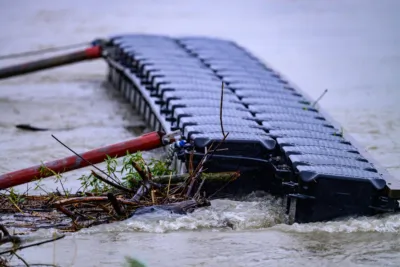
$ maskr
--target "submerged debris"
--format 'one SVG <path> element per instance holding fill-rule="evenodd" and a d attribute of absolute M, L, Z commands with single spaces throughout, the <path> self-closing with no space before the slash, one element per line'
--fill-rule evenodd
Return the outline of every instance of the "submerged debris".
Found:
<path fill-rule="evenodd" d="M 96 225 L 118 221 L 148 213 L 162 211 L 178 214 L 186 214 L 192 212 L 197 208 L 210 206 L 210 202 L 202 188 L 205 183 L 215 183 L 214 187 L 218 193 L 220 184 L 224 186 L 239 177 L 239 172 L 206 173 L 205 165 L 225 140 L 229 133 L 225 134 L 222 123 L 222 112 L 223 90 L 222 86 L 221 95 L 221 129 L 223 137 L 222 141 L 217 144 L 212 143 L 198 164 L 193 164 L 193 152 L 187 163 L 188 174 L 178 174 L 169 168 L 172 162 L 171 157 L 164 161 L 151 159 L 148 163 L 143 158 L 139 148 L 150 149 L 171 144 L 174 140 L 172 135 L 165 135 L 161 132 L 155 132 L 147 134 L 147 139 L 135 140 L 130 147 L 136 152 L 130 155 L 128 148 L 126 156 L 122 160 L 122 167 L 118 163 L 116 158 L 123 156 L 119 153 L 125 146 L 114 145 L 87 153 L 99 163 L 106 156 L 106 171 L 101 170 L 53 136 L 58 141 L 77 156 L 57 161 L 52 164 L 47 163 L 24 170 L 26 175 L 16 182 L 12 174 L 8 174 L 3 177 L 2 189 L 7 193 L 0 194 L 1 230 L 3 234 L 0 238 L 0 245 L 11 242 L 14 247 L 10 250 L 3 250 L 0 255 L 8 253 L 14 255 L 28 266 L 24 259 L 17 255 L 15 251 L 27 247 L 57 240 L 65 236 L 21 247 L 19 236 L 42 228 L 52 228 L 62 232 L 73 232 Z M 85 175 L 80 178 L 81 186 L 78 192 L 72 193 L 64 186 L 63 178 L 59 172 L 63 172 L 85 166 L 90 165 L 94 168 L 89 175 Z M 35 188 L 43 191 L 44 195 L 30 195 L 26 192 L 22 194 L 15 193 L 13 186 L 32 181 L 36 184 Z M 62 192 L 46 192 L 41 184 L 41 179 L 51 176 L 55 177 L 55 181 L 61 185 Z M 5 227 L 9 227 L 26 230 L 18 235 L 10 235 Z M 23 125 L 21 128 L 28 128 L 32 130 L 45 130 Z M 103 151 L 113 151 L 115 158 L 109 156 Z M 6 265 L 7 261 L 0 257 L 0 266 Z M 57 171 L 52 167 L 57 166 Z"/>
<path fill-rule="evenodd" d="M 60 184 L 63 192 L 48 193 L 43 190 L 40 180 L 36 182 L 36 188 L 41 189 L 46 194 L 41 195 L 17 194 L 13 189 L 7 190 L 6 194 L 0 194 L 0 212 L 3 216 L 2 221 L 5 226 L 25 229 L 33 231 L 43 228 L 55 228 L 61 231 L 71 232 L 92 226 L 122 220 L 145 213 L 161 210 L 179 214 L 189 213 L 200 207 L 209 206 L 210 202 L 206 197 L 198 193 L 204 181 L 230 182 L 239 176 L 237 172 L 214 173 L 203 173 L 199 166 L 193 173 L 178 175 L 173 173 L 164 161 L 151 159 L 149 163 L 144 162 L 141 152 L 133 154 L 127 154 L 122 161 L 122 166 L 119 166 L 115 158 L 108 158 L 106 167 L 108 175 L 114 178 L 113 182 L 92 170 L 90 174 L 81 177 L 81 190 L 73 194 L 66 189 L 61 174 L 55 174 L 56 182 Z M 197 186 L 195 190 L 189 186 L 193 183 L 193 179 L 197 179 Z M 122 174 L 122 179 L 117 178 L 117 174 Z M 188 194 L 189 189 L 196 193 Z"/>
<path fill-rule="evenodd" d="M 161 132 L 152 132 L 130 141 L 83 153 L 98 163 L 100 158 L 106 157 L 106 171 L 101 170 L 52 135 L 59 143 L 76 155 L 72 157 L 24 170 L 26 174 L 16 184 L 12 174 L 4 175 L 4 180 L 12 182 L 3 184 L 3 188 L 8 192 L 0 195 L 0 213 L 4 215 L 2 219 L 4 225 L 16 228 L 25 228 L 33 231 L 42 228 L 55 228 L 61 231 L 76 231 L 90 226 L 122 220 L 145 213 L 161 210 L 179 214 L 185 214 L 193 211 L 197 208 L 211 205 L 209 201 L 201 190 L 206 180 L 209 184 L 214 182 L 225 185 L 239 177 L 239 172 L 211 173 L 206 174 L 204 167 L 207 162 L 225 141 L 229 134 L 224 132 L 222 117 L 223 97 L 224 88 L 222 83 L 221 91 L 220 112 L 221 133 L 223 137 L 222 141 L 216 144 L 212 143 L 200 162 L 193 166 L 193 151 L 187 163 L 188 173 L 183 175 L 178 175 L 169 168 L 172 162 L 171 157 L 164 161 L 152 159 L 149 163 L 144 160 L 140 151 L 140 147 L 147 149 L 168 145 L 176 141 L 175 136 L 176 132 L 165 134 Z M 57 183 L 61 185 L 62 193 L 58 191 L 51 193 L 45 191 L 41 185 L 41 180 L 36 181 L 36 189 L 41 189 L 46 195 L 32 196 L 27 193 L 21 194 L 16 194 L 11 186 L 29 182 L 38 177 L 45 178 L 53 175 Z M 56 172 L 52 167 L 57 166 L 57 171 L 62 172 L 86 166 L 89 164 L 99 172 L 92 170 L 90 174 L 80 177 L 81 187 L 79 191 L 73 194 L 65 188 L 61 174 Z M 119 169 L 117 158 L 122 150 L 127 151 Z M 137 151 L 132 155 L 127 148 L 127 142 L 130 149 Z M 110 157 L 107 153 L 111 151 L 116 158 Z"/>
<path fill-rule="evenodd" d="M 119 221 L 151 212 L 164 211 L 177 214 L 185 214 L 193 212 L 196 208 L 210 206 L 210 202 L 205 196 L 200 194 L 201 186 L 205 180 L 211 183 L 216 182 L 229 182 L 239 177 L 239 173 L 235 172 L 215 173 L 192 172 L 181 175 L 174 174 L 163 161 L 153 159 L 148 164 L 144 161 L 141 152 L 125 155 L 119 170 L 116 158 L 107 158 L 107 174 L 115 180 L 109 184 L 109 180 L 98 173 L 92 170 L 90 174 L 81 177 L 81 190 L 73 194 L 66 189 L 61 174 L 55 174 L 55 181 L 60 184 L 63 192 L 48 193 L 43 188 L 40 180 L 36 182 L 36 189 L 42 189 L 45 194 L 41 195 L 18 194 L 12 189 L 6 189 L 7 193 L 0 195 L 0 214 L 2 214 L 0 229 L 3 234 L 0 237 L 0 245 L 7 243 L 13 243 L 13 249 L 3 249 L 0 255 L 7 254 L 15 256 L 20 260 L 25 261 L 15 251 L 28 247 L 54 241 L 64 237 L 64 235 L 34 244 L 22 246 L 20 236 L 39 229 L 52 228 L 62 232 L 73 232 L 92 226 Z M 196 186 L 191 189 L 196 194 L 187 194 L 193 179 L 197 179 Z M 15 235 L 10 235 L 6 227 L 18 229 L 19 233 Z M 8 260 L 0 256 L 0 266 L 6 266 Z M 121 180 L 117 178 L 117 173 L 122 174 Z"/>

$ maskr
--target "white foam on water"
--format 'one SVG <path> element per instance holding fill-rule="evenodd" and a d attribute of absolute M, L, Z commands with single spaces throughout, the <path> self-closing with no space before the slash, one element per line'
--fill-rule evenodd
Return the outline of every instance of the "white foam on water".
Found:
<path fill-rule="evenodd" d="M 210 35 L 235 40 L 295 82 L 315 99 L 328 87 L 329 92 L 319 103 L 343 125 L 345 132 L 352 134 L 380 162 L 398 179 L 400 173 L 398 132 L 400 133 L 398 95 L 399 76 L 396 71 L 400 63 L 398 54 L 398 1 L 385 1 L 385 5 L 375 1 L 297 1 L 255 1 L 251 4 L 241 1 L 194 1 L 157 2 L 147 1 L 131 1 L 82 3 L 42 0 L 38 1 L 0 1 L 0 19 L 9 31 L 1 31 L 0 49 L 2 54 L 80 42 L 98 37 L 125 32 Z M 81 245 L 75 266 L 89 266 L 95 258 L 95 266 L 120 266 L 119 262 L 135 248 L 154 266 L 161 266 L 157 259 L 174 266 L 291 266 L 295 265 L 320 266 L 332 264 L 329 259 L 342 266 L 399 266 L 398 240 L 399 216 L 350 218 L 322 223 L 283 225 L 278 211 L 279 203 L 267 199 L 239 201 L 214 200 L 211 207 L 201 209 L 184 216 L 153 214 L 121 222 L 93 227 L 74 234 Z M 96 61 L 68 66 L 2 81 L 0 97 L 0 146 L 1 171 L 5 172 L 71 154 L 53 141 L 48 133 L 34 133 L 17 131 L 13 124 L 32 122 L 48 127 L 80 126 L 77 130 L 55 134 L 78 152 L 123 139 L 132 135 L 123 128 L 134 121 L 121 119 L 126 111 L 106 102 L 108 95 L 97 88 L 99 83 L 105 79 L 105 62 Z M 57 258 L 60 266 L 71 266 L 73 239 L 66 238 L 51 245 L 32 248 L 20 252 L 29 261 L 50 259 L 55 244 L 59 251 Z M 187 243 L 188 235 L 179 233 L 167 235 L 149 234 L 140 240 L 137 233 L 177 232 L 192 229 L 217 231 L 222 241 L 215 240 L 215 235 L 186 231 L 197 238 L 197 242 Z M 310 241 L 298 237 L 313 236 L 312 245 L 321 245 L 327 252 L 317 253 L 305 248 Z M 43 230 L 31 234 L 35 237 L 52 236 L 53 230 Z M 318 233 L 335 234 L 331 241 L 321 237 Z M 86 86 L 86 81 L 95 81 L 95 86 L 83 89 L 78 83 Z M 118 232 L 117 238 L 125 237 L 117 242 L 107 232 Z M 335 233 L 354 233 L 337 240 Z M 80 177 L 80 173 L 73 173 L 70 180 Z M 354 242 L 355 236 L 360 236 L 361 243 Z M 2 61 L 1 66 L 8 65 L 12 61 Z M 233 229 L 225 225 L 227 220 L 233 225 Z M 94 3 L 99 12 L 92 12 Z M 171 254 L 171 248 L 180 252 Z M 89 132 L 84 125 L 91 125 Z"/>
<path fill-rule="evenodd" d="M 332 221 L 324 222 L 301 224 L 296 223 L 292 225 L 288 225 L 282 224 L 274 226 L 273 229 L 274 229 L 286 232 L 311 233 L 314 232 L 337 233 L 344 233 L 367 232 L 390 233 L 400 233 L 400 214 L 392 214 L 390 215 L 377 216 L 365 217 L 356 217 Z"/>
<path fill-rule="evenodd" d="M 198 230 L 202 229 L 223 230 L 236 230 L 257 229 L 270 227 L 278 223 L 282 222 L 282 218 L 280 206 L 280 200 L 275 200 L 272 196 L 257 197 L 251 195 L 246 198 L 246 201 L 239 201 L 224 199 L 219 199 L 211 201 L 211 206 L 198 209 L 192 213 L 185 215 L 172 214 L 166 211 L 146 214 L 135 216 L 121 222 L 98 226 L 82 230 L 81 233 L 93 233 L 107 231 L 133 231 L 157 233 L 161 233 L 184 230 Z"/>
<path fill-rule="evenodd" d="M 207 229 L 215 231 L 237 231 L 261 229 L 279 231 L 289 233 L 354 233 L 359 232 L 398 233 L 400 230 L 400 214 L 394 214 L 377 216 L 344 218 L 326 222 L 309 223 L 301 224 L 295 223 L 291 225 L 285 224 L 283 211 L 280 199 L 276 199 L 271 196 L 257 197 L 252 194 L 240 201 L 224 199 L 213 200 L 210 207 L 201 208 L 196 210 L 192 213 L 185 215 L 172 214 L 166 211 L 146 214 L 132 217 L 124 221 L 90 228 L 82 230 L 81 233 L 116 232 L 125 231 L 138 232 L 161 233 L 190 230 L 198 230 Z"/>

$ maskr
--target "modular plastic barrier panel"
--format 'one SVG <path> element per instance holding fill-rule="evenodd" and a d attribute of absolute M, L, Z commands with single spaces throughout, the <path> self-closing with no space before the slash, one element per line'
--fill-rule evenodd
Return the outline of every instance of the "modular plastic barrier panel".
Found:
<path fill-rule="evenodd" d="M 344 136 L 341 129 L 314 105 L 312 100 L 272 69 L 241 46 L 228 40 L 205 37 L 187 37 L 177 38 L 161 35 L 129 34 L 111 37 L 114 52 L 110 54 L 108 79 L 128 100 L 152 129 L 168 131 L 180 129 L 186 144 L 175 151 L 175 159 L 188 167 L 189 160 L 196 166 L 212 144 L 220 143 L 223 139 L 221 123 L 228 136 L 205 166 L 209 171 L 240 171 L 242 177 L 228 185 L 222 191 L 235 195 L 249 193 L 254 190 L 263 190 L 282 197 L 284 209 L 288 216 L 288 222 L 308 222 L 328 220 L 338 217 L 352 215 L 373 215 L 378 213 L 398 211 L 399 182 L 388 174 L 367 156 L 355 142 Z M 218 189 L 206 187 L 207 194 L 212 194 Z"/>

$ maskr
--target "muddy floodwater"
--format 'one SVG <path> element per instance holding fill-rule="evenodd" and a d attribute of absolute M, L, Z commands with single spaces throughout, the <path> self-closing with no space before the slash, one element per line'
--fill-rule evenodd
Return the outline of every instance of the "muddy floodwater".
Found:
<path fill-rule="evenodd" d="M 209 0 L 197 1 L 49 1 L 10 1 L 0 0 L 0 54 L 5 54 L 84 42 L 118 33 L 157 33 L 177 35 L 208 35 L 235 40 L 281 72 L 315 99 L 328 87 L 328 92 L 320 102 L 321 106 L 383 166 L 396 178 L 400 179 L 400 17 L 400 1 L 393 0 L 299 1 L 213 1 Z M 23 250 L 20 254 L 30 263 L 55 263 L 61 266 L 122 266 L 126 256 L 135 257 L 151 266 L 400 266 L 400 215 L 366 218 L 350 218 L 324 223 L 282 225 L 278 203 L 268 196 L 251 195 L 241 201 L 214 200 L 211 207 L 198 210 L 188 216 L 154 215 L 112 224 L 94 227 L 72 234 L 57 242 Z M 0 81 L 0 174 L 71 154 L 51 137 L 51 133 L 79 152 L 135 136 L 143 124 L 127 103 L 105 84 L 106 64 L 99 60 Z M 22 123 L 51 128 L 50 132 L 27 132 L 16 129 L 13 125 Z M 68 188 L 77 189 L 80 185 L 76 178 L 89 170 L 85 169 L 66 174 Z M 38 240 L 52 236 L 52 230 L 43 230 L 33 234 L 29 239 Z M 34 58 L 0 60 L 2 66 Z M 233 223 L 233 229 L 224 227 L 225 219 Z M 55 189 L 50 178 L 45 184 L 46 188 Z"/>

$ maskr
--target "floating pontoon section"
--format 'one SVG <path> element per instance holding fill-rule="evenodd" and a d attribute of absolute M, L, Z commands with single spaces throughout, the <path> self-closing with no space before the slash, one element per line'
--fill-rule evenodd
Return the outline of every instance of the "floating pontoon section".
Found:
<path fill-rule="evenodd" d="M 294 222 L 309 222 L 327 220 L 342 216 L 367 215 L 398 210 L 399 187 L 397 182 L 364 156 L 353 142 L 342 136 L 341 130 L 334 126 L 333 122 L 311 105 L 312 101 L 279 75 L 243 48 L 232 42 L 215 38 L 197 37 L 175 38 L 153 35 L 122 35 L 111 38 L 114 50 L 109 57 L 109 80 L 126 98 L 154 130 L 181 130 L 184 137 L 194 151 L 193 161 L 196 165 L 212 143 L 222 140 L 220 117 L 221 86 L 224 82 L 223 120 L 225 132 L 230 132 L 227 140 L 207 163 L 206 168 L 210 171 L 241 171 L 241 177 L 224 188 L 220 193 L 233 194 L 249 193 L 253 190 L 264 190 L 283 197 L 287 213 Z M 188 163 L 189 152 L 182 148 L 179 159 L 184 164 Z M 211 194 L 220 188 L 205 188 Z"/>

